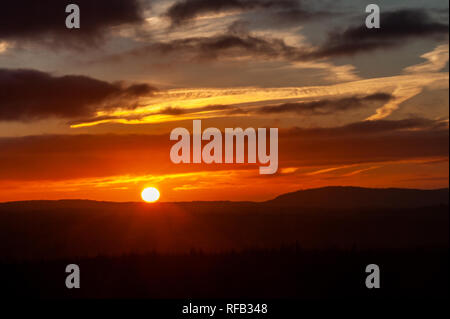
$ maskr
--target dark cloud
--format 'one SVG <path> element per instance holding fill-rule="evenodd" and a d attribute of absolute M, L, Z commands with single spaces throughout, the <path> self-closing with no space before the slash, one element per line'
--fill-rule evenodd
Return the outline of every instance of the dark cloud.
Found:
<path fill-rule="evenodd" d="M 111 55 L 101 60 L 92 61 L 93 63 L 98 62 L 103 62 L 116 63 L 126 58 L 132 58 L 156 54 L 165 57 L 171 55 L 176 58 L 179 62 L 189 60 L 199 60 L 199 61 L 248 56 L 256 56 L 269 59 L 282 58 L 293 60 L 297 58 L 303 51 L 295 47 L 289 46 L 281 39 L 257 36 L 250 34 L 247 30 L 244 21 L 237 21 L 229 26 L 228 30 L 224 33 L 206 37 L 192 37 L 163 42 L 158 42 L 147 45 L 119 54 Z"/>
<path fill-rule="evenodd" d="M 98 110 L 117 107 L 130 108 L 137 107 L 138 97 L 151 95 L 157 89 L 147 84 L 135 84 L 126 86 L 122 83 L 110 83 L 87 77 L 71 75 L 58 77 L 47 73 L 34 70 L 18 69 L 0 69 L 0 121 L 10 121 L 14 120 L 25 121 L 53 117 L 70 119 L 82 117 L 93 117 Z"/>
<path fill-rule="evenodd" d="M 280 161 L 287 165 L 341 165 L 361 163 L 369 163 L 387 161 L 395 161 L 422 158 L 448 158 L 449 146 L 449 138 L 448 123 L 422 118 L 414 119 L 366 121 L 353 123 L 339 127 L 305 129 L 301 128 L 290 129 L 282 134 L 278 148 L 285 151 L 280 156 Z"/>
<path fill-rule="evenodd" d="M 398 134 L 399 132 L 403 132 L 407 134 L 414 134 L 414 132 L 419 132 L 426 133 L 439 131 L 440 132 L 448 131 L 448 123 L 440 121 L 422 118 L 409 118 L 411 119 L 393 120 L 382 120 L 357 122 L 338 127 L 326 128 L 314 128 L 310 129 L 296 128 L 289 130 L 287 134 L 295 136 L 322 138 L 329 138 L 335 136 L 375 136 L 373 135 L 381 136 L 388 134 Z"/>
<path fill-rule="evenodd" d="M 193 54 L 199 59 L 215 59 L 221 57 L 227 57 L 240 56 L 248 54 L 275 58 L 284 55 L 294 54 L 295 48 L 286 45 L 284 41 L 280 39 L 272 39 L 255 36 L 248 34 L 242 34 L 226 33 L 226 34 L 209 37 L 201 37 L 181 39 L 168 42 L 164 42 L 156 43 L 146 50 L 156 51 L 162 54 L 172 53 L 179 54 Z M 142 53 L 140 50 L 136 52 Z"/>
<path fill-rule="evenodd" d="M 0 146 L 3 150 L 0 154 L 0 179 L 19 180 L 33 180 L 37 179 L 56 180 L 67 178 L 76 178 L 118 175 L 126 175 L 135 173 L 144 174 L 150 171 L 162 173 L 169 168 L 171 161 L 167 160 L 171 145 L 166 135 L 150 135 L 87 134 L 83 135 L 46 135 L 6 138 L 0 138 Z M 159 163 L 154 166 L 150 163 Z"/>
<path fill-rule="evenodd" d="M 22 137 L 0 138 L 0 180 L 55 180 L 69 178 L 75 178 L 141 174 L 161 174 L 191 171 L 200 171 L 206 168 L 200 165 L 173 165 L 168 157 L 172 143 L 168 143 L 168 133 L 160 135 L 133 134 L 129 135 L 106 134 L 90 135 L 46 135 Z M 279 131 L 279 149 L 280 167 L 332 165 L 363 163 L 382 161 L 394 161 L 421 158 L 448 158 L 449 146 L 448 124 L 428 119 L 419 118 L 395 121 L 384 120 L 359 122 L 339 127 L 321 128 L 296 128 Z M 224 169 L 219 165 L 216 169 Z M 148 165 L 155 162 L 158 165 Z"/>
<path fill-rule="evenodd" d="M 389 48 L 405 44 L 405 40 L 414 37 L 434 37 L 438 39 L 442 39 L 444 35 L 448 35 L 448 25 L 435 20 L 423 9 L 407 9 L 389 12 L 382 12 L 380 18 L 380 29 L 374 28 L 368 29 L 363 22 L 360 25 L 351 27 L 342 32 L 331 32 L 328 41 L 320 48 L 316 51 L 310 53 L 310 57 L 324 57 L 344 55 L 350 55 L 362 52 L 370 51 L 382 48 Z"/>
<path fill-rule="evenodd" d="M 264 114 L 293 113 L 305 115 L 324 115 L 362 108 L 371 102 L 381 102 L 385 103 L 393 97 L 389 94 L 383 93 L 377 93 L 367 96 L 355 96 L 338 99 L 326 99 L 308 102 L 292 103 L 287 103 L 279 105 L 269 106 L 259 108 L 256 113 Z"/>
<path fill-rule="evenodd" d="M 181 25 L 190 21 L 203 14 L 224 12 L 234 10 L 249 11 L 247 10 L 262 9 L 271 11 L 273 15 L 282 17 L 284 19 L 293 20 L 306 19 L 319 14 L 306 9 L 304 3 L 306 1 L 290 0 L 183 0 L 175 3 L 170 7 L 165 14 L 170 19 L 173 26 Z"/>
<path fill-rule="evenodd" d="M 230 106 L 224 105 L 211 105 L 209 106 L 193 108 L 186 109 L 188 108 L 183 108 L 169 107 L 162 110 L 156 113 L 150 114 L 151 115 L 178 115 L 191 114 L 200 112 L 211 111 L 215 111 L 226 110 L 230 108 Z"/>
<path fill-rule="evenodd" d="M 0 40 L 24 40 L 57 45 L 83 46 L 94 43 L 103 37 L 110 27 L 131 23 L 139 23 L 144 19 L 140 16 L 142 9 L 139 0 L 79 0 L 75 1 L 63 0 L 17 0 L 15 1 L 2 1 L 0 13 Z M 66 6 L 74 2 L 80 7 L 81 29 L 66 29 L 65 22 L 67 15 L 65 11 Z"/>
<path fill-rule="evenodd" d="M 239 20 L 231 24 L 226 32 L 208 37 L 193 37 L 164 42 L 159 42 L 130 51 L 126 55 L 137 56 L 157 53 L 164 56 L 169 54 L 177 56 L 182 60 L 207 60 L 248 57 L 256 57 L 270 60 L 279 59 L 287 61 L 306 61 L 321 58 L 327 58 L 344 55 L 349 55 L 376 50 L 382 48 L 389 48 L 405 44 L 407 39 L 414 38 L 432 37 L 441 40 L 448 32 L 448 26 L 440 22 L 433 21 L 430 15 L 424 10 L 401 10 L 393 12 L 383 12 L 381 19 L 381 29 L 369 29 L 365 27 L 364 18 L 359 26 L 349 28 L 342 32 L 331 32 L 328 39 L 321 45 L 315 48 L 293 46 L 286 43 L 283 39 L 266 36 L 255 35 L 248 31 L 244 21 Z M 119 59 L 122 55 L 110 57 L 110 61 Z"/>

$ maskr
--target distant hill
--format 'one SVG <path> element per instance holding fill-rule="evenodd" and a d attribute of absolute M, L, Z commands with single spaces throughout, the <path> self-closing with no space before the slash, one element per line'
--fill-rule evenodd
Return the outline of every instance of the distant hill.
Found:
<path fill-rule="evenodd" d="M 279 205 L 288 205 L 306 207 L 331 208 L 353 208 L 376 207 L 405 208 L 422 207 L 440 205 L 448 205 L 449 201 L 449 189 L 425 190 L 391 188 L 381 189 L 354 187 L 330 187 L 302 190 L 281 195 L 267 203 Z"/>
<path fill-rule="evenodd" d="M 79 256 L 118 255 L 126 253 L 167 252 L 185 252 L 195 248 L 207 251 L 226 251 L 253 248 L 275 248 L 285 244 L 296 243 L 305 248 L 357 247 L 362 249 L 385 248 L 448 247 L 449 237 L 448 189 L 435 190 L 383 189 L 370 189 L 351 187 L 327 187 L 289 193 L 266 202 L 192 202 L 147 204 L 142 202 L 119 203 L 78 200 L 44 201 L 32 201 L 0 203 L 0 260 L 54 258 Z"/>

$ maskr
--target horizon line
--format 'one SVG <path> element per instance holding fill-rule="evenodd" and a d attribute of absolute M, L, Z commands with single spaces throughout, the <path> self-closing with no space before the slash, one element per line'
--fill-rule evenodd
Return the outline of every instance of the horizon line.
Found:
<path fill-rule="evenodd" d="M 262 203 L 269 202 L 276 199 L 281 196 L 294 193 L 311 190 L 319 190 L 329 188 L 352 188 L 356 189 L 377 190 L 399 190 L 422 191 L 432 191 L 449 190 L 449 187 L 437 188 L 429 189 L 425 189 L 402 187 L 372 187 L 350 186 L 324 186 L 322 187 L 299 189 L 295 191 L 283 193 L 274 197 L 270 199 L 261 201 L 247 200 L 236 201 L 230 200 L 205 200 L 183 201 L 159 201 L 151 203 L 142 201 L 122 201 L 100 200 L 93 199 L 73 198 L 47 199 L 39 199 L 4 201 L 0 201 L 0 204 L 16 203 L 25 202 L 47 202 L 70 201 L 77 201 L 105 203 L 130 204 L 130 203 L 137 204 L 143 204 L 151 206 L 159 204 L 182 203 L 211 203 L 215 202 L 248 203 Z"/>

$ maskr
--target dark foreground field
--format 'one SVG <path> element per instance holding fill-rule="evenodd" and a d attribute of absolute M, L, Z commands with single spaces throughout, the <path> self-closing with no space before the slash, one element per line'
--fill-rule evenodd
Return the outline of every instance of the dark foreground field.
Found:
<path fill-rule="evenodd" d="M 145 204 L 141 203 L 112 203 L 85 201 L 37 201 L 0 204 L 0 292 L 3 297 L 66 298 L 78 297 L 101 298 L 106 297 L 135 298 L 289 298 L 400 297 L 448 297 L 449 232 L 448 189 L 432 191 L 404 190 L 393 189 L 377 190 L 354 188 L 326 188 L 287 194 L 265 203 L 237 202 L 206 202 Z M 365 266 L 376 263 L 381 269 L 381 290 L 368 290 L 365 285 Z M 65 266 L 75 263 L 81 268 L 81 289 L 68 290 L 65 286 Z"/>
<path fill-rule="evenodd" d="M 1 271 L 0 290 L 2 298 L 28 297 L 35 298 L 246 298 L 423 298 L 449 298 L 449 256 L 447 250 L 432 249 L 388 252 L 331 250 L 319 251 L 304 251 L 293 245 L 276 250 L 261 250 L 236 253 L 208 254 L 197 252 L 181 255 L 163 255 L 157 254 L 131 255 L 115 257 L 77 258 L 53 261 L 4 264 L 0 266 Z M 68 263 L 75 263 L 80 266 L 81 274 L 80 289 L 67 289 L 64 285 L 66 274 L 64 270 Z M 365 266 L 372 263 L 377 263 L 381 271 L 381 288 L 369 290 L 365 285 Z"/>

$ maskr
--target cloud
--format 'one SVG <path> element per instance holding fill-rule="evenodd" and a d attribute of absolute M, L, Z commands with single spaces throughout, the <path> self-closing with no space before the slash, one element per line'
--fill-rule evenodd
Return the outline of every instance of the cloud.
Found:
<path fill-rule="evenodd" d="M 412 119 L 392 120 L 384 120 L 364 121 L 352 123 L 340 127 L 324 128 L 314 128 L 310 129 L 294 128 L 289 131 L 292 135 L 310 138 L 320 138 L 337 136 L 342 137 L 355 136 L 373 136 L 397 133 L 399 132 L 414 133 L 414 131 L 427 132 L 434 132 L 448 129 L 448 123 L 444 121 L 440 121 L 422 118 L 410 118 Z"/>
<path fill-rule="evenodd" d="M 448 89 L 448 72 L 439 72 L 437 73 L 411 74 L 360 80 L 329 85 L 275 88 L 242 87 L 228 88 L 214 88 L 170 89 L 160 93 L 152 99 L 152 103 L 137 109 L 124 112 L 106 112 L 100 117 L 81 119 L 74 122 L 72 127 L 91 126 L 107 122 L 129 124 L 158 123 L 187 120 L 194 118 L 201 119 L 247 114 L 251 115 L 260 107 L 272 107 L 302 101 L 306 103 L 313 101 L 341 101 L 345 107 L 352 100 L 345 100 L 352 97 L 358 99 L 373 95 L 377 101 L 368 99 L 361 101 L 363 108 L 366 104 L 370 109 L 378 103 L 382 104 L 372 115 L 366 114 L 371 120 L 384 119 L 400 107 L 402 103 L 425 90 Z M 352 118 L 347 118 L 348 122 L 357 120 Z M 390 94 L 389 100 L 384 94 Z M 333 108 L 329 102 L 327 108 Z M 439 116 L 448 116 L 448 112 Z"/>
<path fill-rule="evenodd" d="M 8 42 L 4 41 L 0 41 L 0 54 L 1 54 L 7 51 L 9 47 L 10 46 Z"/>
<path fill-rule="evenodd" d="M 176 2 L 170 6 L 165 14 L 171 21 L 172 26 L 179 26 L 191 21 L 197 17 L 202 15 L 214 13 L 215 14 L 230 11 L 246 11 L 258 9 L 262 9 L 266 11 L 270 11 L 276 17 L 291 21 L 310 18 L 319 14 L 310 10 L 305 8 L 304 1 L 292 0 L 183 0 Z"/>
<path fill-rule="evenodd" d="M 147 84 L 135 84 L 126 86 L 122 83 L 110 83 L 85 76 L 69 75 L 59 77 L 40 71 L 25 69 L 0 69 L 0 121 L 28 121 L 52 117 L 57 118 L 70 119 L 96 116 L 97 111 L 118 108 L 135 108 L 140 97 L 148 96 L 154 93 L 157 89 Z"/>
<path fill-rule="evenodd" d="M 193 37 L 185 37 L 167 41 L 155 42 L 150 44 L 130 51 L 125 53 L 126 56 L 139 56 L 157 53 L 162 56 L 173 55 L 183 61 L 190 60 L 197 60 L 204 61 L 208 60 L 241 58 L 244 57 L 250 58 L 258 57 L 270 60 L 277 59 L 296 61 L 303 60 L 306 55 L 306 49 L 300 48 L 287 44 L 283 39 L 267 36 L 252 34 L 247 28 L 245 22 L 238 20 L 230 24 L 225 32 L 217 33 L 213 35 Z M 121 58 L 123 54 L 109 58 L 115 61 L 117 58 Z"/>
<path fill-rule="evenodd" d="M 68 14 L 64 11 L 67 5 L 74 1 L 48 0 L 44 1 L 26 0 L 17 0 L 15 1 L 3 1 L 0 13 L 0 19 L 2 26 L 0 30 L 0 40 L 23 41 L 32 41 L 36 43 L 47 44 L 54 46 L 66 45 L 79 47 L 94 43 L 103 38 L 110 28 L 124 24 L 131 24 L 143 22 L 141 15 L 142 8 L 141 3 L 137 0 L 78 0 L 74 2 L 80 7 L 81 29 L 66 29 L 65 20 Z"/>
<path fill-rule="evenodd" d="M 256 113 L 265 114 L 292 113 L 307 115 L 324 115 L 356 109 L 364 107 L 367 103 L 374 102 L 387 102 L 393 97 L 389 94 L 383 93 L 376 93 L 370 95 L 359 97 L 361 96 L 355 96 L 338 99 L 326 99 L 308 102 L 292 103 L 287 103 L 279 105 L 262 107 L 255 111 Z"/>
<path fill-rule="evenodd" d="M 173 55 L 180 60 L 200 60 L 241 59 L 246 58 L 250 60 L 256 58 L 271 60 L 280 60 L 292 63 L 310 62 L 315 60 L 355 54 L 404 45 L 408 39 L 427 37 L 442 41 L 448 33 L 448 25 L 434 20 L 424 9 L 409 9 L 382 13 L 381 29 L 368 29 L 363 23 L 349 28 L 341 32 L 331 31 L 327 40 L 318 46 L 288 44 L 284 39 L 253 33 L 242 27 L 242 21 L 238 20 L 231 24 L 226 32 L 209 36 L 187 37 L 166 41 L 157 42 L 129 51 L 125 55 L 137 56 L 157 53 L 162 56 Z M 209 1 L 186 1 L 174 5 L 186 6 L 196 4 L 203 4 L 198 8 L 210 8 Z M 190 16 L 198 11 L 194 10 L 193 13 L 187 12 L 182 14 Z M 114 60 L 121 56 L 109 57 Z M 212 2 L 217 5 L 222 2 Z"/>
<path fill-rule="evenodd" d="M 395 89 L 393 93 L 395 97 L 389 101 L 381 107 L 377 109 L 375 113 L 367 118 L 367 120 L 378 120 L 383 119 L 387 117 L 392 114 L 395 110 L 397 110 L 402 103 L 408 100 L 422 92 L 423 88 L 419 87 L 403 86 L 401 85 Z"/>
<path fill-rule="evenodd" d="M 249 34 L 238 34 L 229 32 L 209 37 L 197 37 L 173 40 L 174 41 L 156 43 L 146 48 L 135 51 L 138 54 L 157 51 L 161 54 L 166 54 L 193 55 L 196 59 L 207 60 L 222 58 L 226 58 L 241 57 L 246 55 L 263 57 L 272 59 L 283 57 L 289 60 L 297 52 L 296 48 L 288 45 L 281 39 L 256 36 Z"/>
<path fill-rule="evenodd" d="M 276 105 L 260 106 L 222 105 L 210 105 L 186 108 L 169 106 L 156 111 L 144 112 L 141 109 L 139 114 L 132 114 L 127 116 L 122 114 L 118 116 L 99 116 L 92 118 L 83 118 L 69 123 L 74 126 L 92 123 L 97 123 L 102 121 L 119 120 L 131 121 L 151 117 L 157 117 L 161 115 L 174 117 L 173 120 L 187 119 L 195 117 L 208 117 L 208 115 L 215 117 L 241 115 L 264 115 L 286 113 L 295 113 L 299 115 L 326 115 L 358 109 L 362 108 L 374 102 L 380 102 L 385 103 L 394 98 L 388 93 L 375 93 L 364 96 L 354 96 L 342 98 L 328 99 L 319 99 L 314 101 L 308 102 L 285 103 Z"/>
<path fill-rule="evenodd" d="M 407 73 L 418 73 L 433 72 L 437 72 L 443 69 L 447 65 L 449 58 L 449 43 L 437 46 L 433 51 L 424 54 L 420 57 L 427 60 L 427 61 L 420 64 L 407 67 L 404 71 Z"/>
<path fill-rule="evenodd" d="M 220 111 L 233 109 L 235 108 L 225 105 L 212 105 L 208 106 L 193 108 L 188 108 L 190 109 L 184 108 L 170 107 L 163 109 L 160 111 L 150 114 L 151 115 L 160 115 L 158 114 L 167 115 L 178 115 L 193 114 L 201 112 L 216 111 Z"/>
<path fill-rule="evenodd" d="M 281 164 L 287 166 L 318 165 L 344 165 L 366 163 L 374 163 L 386 161 L 400 161 L 421 158 L 441 157 L 448 159 L 448 144 L 449 138 L 448 123 L 421 118 L 417 119 L 365 121 L 353 123 L 338 127 L 305 129 L 301 128 L 295 128 L 283 133 L 279 143 L 279 149 L 284 151 L 279 156 Z"/>
<path fill-rule="evenodd" d="M 315 58 L 357 54 L 358 53 L 372 51 L 378 49 L 384 49 L 404 45 L 406 39 L 414 38 L 433 37 L 439 40 L 443 39 L 448 33 L 448 25 L 435 20 L 423 9 L 406 9 L 381 13 L 380 29 L 375 28 L 369 29 L 362 23 L 360 25 L 351 27 L 342 32 L 331 32 L 329 36 L 328 41 L 316 50 L 306 55 Z"/>
<path fill-rule="evenodd" d="M 48 135 L 6 138 L 0 138 L 0 168 L 0 180 L 54 180 L 127 175 L 131 176 L 153 174 L 155 175 L 205 171 L 250 169 L 250 165 L 174 165 L 168 158 L 172 144 L 168 138 L 168 134 L 157 135 L 135 134 L 131 135 L 100 134 L 96 135 Z M 448 146 L 449 138 L 448 123 L 428 119 L 419 118 L 395 121 L 365 121 L 337 127 L 279 129 L 279 150 L 280 168 L 331 165 L 335 166 L 386 161 L 400 161 L 421 158 L 448 158 Z"/>

